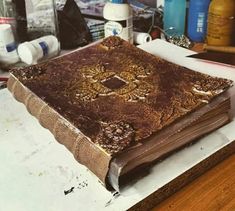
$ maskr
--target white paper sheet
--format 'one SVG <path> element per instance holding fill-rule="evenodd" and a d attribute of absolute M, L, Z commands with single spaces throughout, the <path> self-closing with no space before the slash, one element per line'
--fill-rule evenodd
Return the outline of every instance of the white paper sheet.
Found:
<path fill-rule="evenodd" d="M 113 198 L 113 193 L 106 190 L 92 173 L 85 167 L 76 162 L 70 152 L 62 145 L 57 142 L 49 131 L 41 126 L 35 118 L 29 114 L 24 105 L 16 101 L 7 89 L 0 90 L 0 198 L 0 211 L 62 211 L 67 210 L 71 211 L 94 210 L 126 210 L 189 169 L 198 163 L 228 144 L 235 140 L 235 134 L 233 131 L 235 127 L 235 121 L 232 122 L 194 144 L 176 153 L 153 167 L 150 174 L 123 189 L 119 196 Z M 203 69 L 215 73 L 215 71 L 227 78 L 231 78 L 235 80 L 235 71 L 229 68 L 214 66 L 209 67 L 200 62 L 191 61 L 185 61 L 184 53 L 189 53 L 184 49 L 176 49 L 167 43 L 160 41 L 154 41 L 143 47 L 149 51 L 153 50 L 153 53 L 161 54 L 165 57 L 166 55 L 189 65 L 199 70 Z M 74 187 L 73 191 L 65 196 L 64 190 L 68 190 Z M 174 54 L 170 53 L 172 50 Z"/>

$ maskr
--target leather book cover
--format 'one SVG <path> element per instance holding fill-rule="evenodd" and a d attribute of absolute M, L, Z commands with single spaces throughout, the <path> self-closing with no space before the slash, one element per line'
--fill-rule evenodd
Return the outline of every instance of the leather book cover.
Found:
<path fill-rule="evenodd" d="M 106 185 L 107 177 L 111 160 L 125 153 L 130 148 L 138 145 L 147 141 L 164 129 L 179 121 L 186 116 L 199 110 L 212 102 L 232 85 L 232 81 L 225 79 L 213 77 L 176 65 L 154 56 L 140 49 L 117 37 L 109 37 L 99 43 L 57 58 L 36 65 L 12 70 L 8 84 L 8 88 L 13 94 L 17 100 L 25 104 L 29 112 L 38 119 L 42 126 L 49 129 L 54 135 L 58 142 L 66 146 L 71 151 L 78 162 L 87 166 Z M 187 126 L 196 121 L 199 117 L 187 122 Z"/>

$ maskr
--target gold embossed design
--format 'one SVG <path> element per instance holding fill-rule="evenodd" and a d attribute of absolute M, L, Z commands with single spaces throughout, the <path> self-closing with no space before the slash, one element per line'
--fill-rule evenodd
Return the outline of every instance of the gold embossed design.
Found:
<path fill-rule="evenodd" d="M 146 78 L 151 72 L 145 71 L 144 67 L 139 66 L 135 65 L 131 65 L 129 71 L 123 71 L 117 72 L 106 70 L 104 66 L 100 64 L 91 66 L 87 66 L 80 69 L 80 72 L 82 77 L 80 80 L 72 82 L 71 90 L 75 90 L 75 97 L 84 101 L 92 101 L 99 97 L 99 96 L 116 95 L 120 96 L 127 101 L 135 102 L 140 100 L 141 101 L 145 101 L 146 97 L 151 91 L 153 88 L 153 86 L 147 82 L 142 79 Z M 112 83 L 117 83 L 109 86 L 108 83 Z"/>

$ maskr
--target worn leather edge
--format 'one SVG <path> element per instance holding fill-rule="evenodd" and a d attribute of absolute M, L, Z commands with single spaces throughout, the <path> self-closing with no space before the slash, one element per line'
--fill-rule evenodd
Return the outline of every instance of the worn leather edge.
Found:
<path fill-rule="evenodd" d="M 53 134 L 55 138 L 59 143 L 64 145 L 73 155 L 76 160 L 80 163 L 84 165 L 88 168 L 100 179 L 103 184 L 107 185 L 107 176 L 109 169 L 109 165 L 111 158 L 111 156 L 103 151 L 103 150 L 96 145 L 78 129 L 47 104 L 35 94 L 22 84 L 15 76 L 11 74 L 7 84 L 8 90 L 13 94 L 14 98 L 25 105 L 30 114 L 37 118 L 41 125 L 49 130 Z"/>

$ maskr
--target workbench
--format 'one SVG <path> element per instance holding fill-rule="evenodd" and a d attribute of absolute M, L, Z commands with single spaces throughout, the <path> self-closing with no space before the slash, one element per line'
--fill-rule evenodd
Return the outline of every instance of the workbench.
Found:
<path fill-rule="evenodd" d="M 0 173 L 0 210 L 7 211 L 17 210 L 18 211 L 43 211 L 47 210 L 54 211 L 67 210 L 71 211 L 84 210 L 121 210 L 134 209 L 145 210 L 152 207 L 171 195 L 178 190 L 201 175 L 227 157 L 235 152 L 235 123 L 234 119 L 235 109 L 234 101 L 235 87 L 232 87 L 230 92 L 232 97 L 232 120 L 229 124 L 202 138 L 196 142 L 180 150 L 154 165 L 150 170 L 149 174 L 132 182 L 121 189 L 119 194 L 115 191 L 107 191 L 95 176 L 85 167 L 76 162 L 71 153 L 62 145 L 57 142 L 49 131 L 41 126 L 35 117 L 30 115 L 23 104 L 17 102 L 7 89 L 0 90 Z M 156 40 L 139 47 L 153 54 L 173 62 L 201 72 L 216 76 L 228 78 L 235 81 L 235 68 L 215 64 L 207 63 L 190 58 L 185 57 L 194 52 L 174 46 L 161 40 Z"/>

